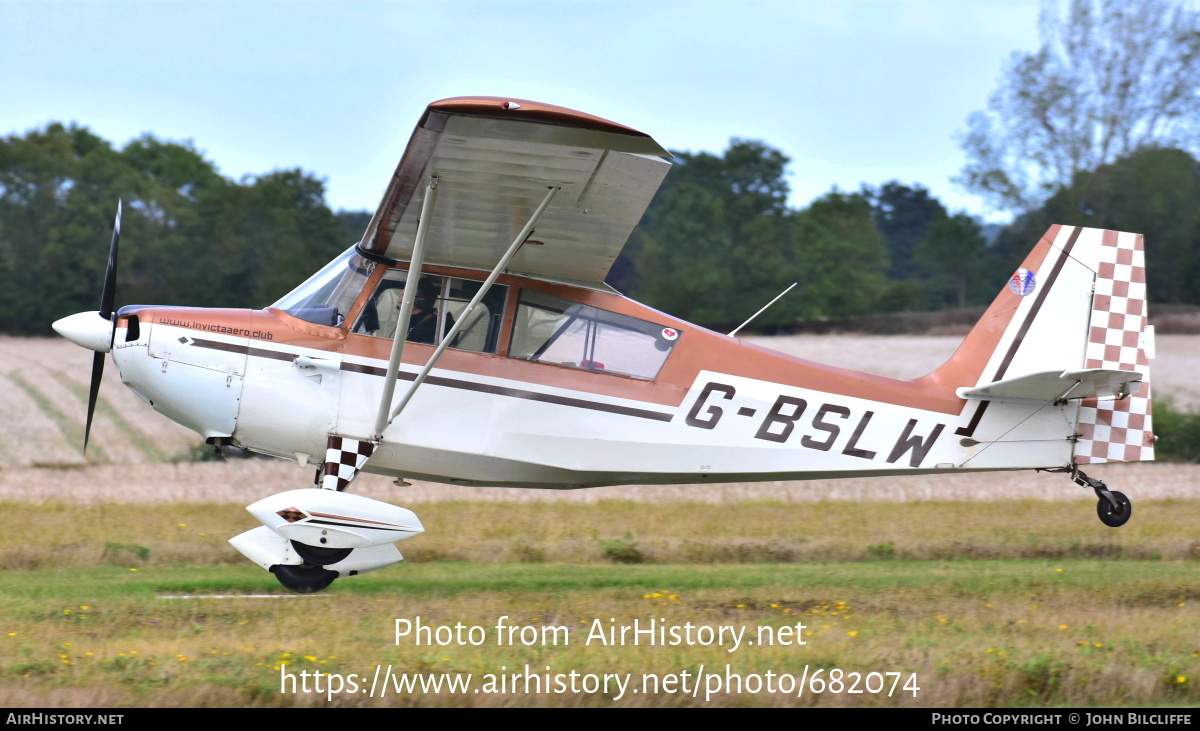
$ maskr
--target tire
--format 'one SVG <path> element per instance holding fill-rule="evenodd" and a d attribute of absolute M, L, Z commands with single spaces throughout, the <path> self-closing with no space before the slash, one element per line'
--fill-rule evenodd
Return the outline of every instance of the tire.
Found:
<path fill-rule="evenodd" d="M 1101 497 L 1098 502 L 1097 509 L 1099 520 L 1109 527 L 1119 527 L 1125 524 L 1130 519 L 1132 512 L 1132 506 L 1130 500 L 1122 493 L 1115 490 L 1110 493 L 1120 506 L 1120 510 L 1115 510 L 1107 499 Z"/>
<path fill-rule="evenodd" d="M 270 571 L 285 588 L 297 593 L 312 593 L 320 591 L 326 588 L 338 577 L 338 573 L 317 566 L 303 565 L 299 566 L 279 564 L 271 567 Z"/>
<path fill-rule="evenodd" d="M 306 562 L 318 566 L 326 566 L 338 563 L 348 557 L 354 549 L 350 548 L 333 548 L 309 545 L 292 540 L 291 545 L 296 554 Z"/>

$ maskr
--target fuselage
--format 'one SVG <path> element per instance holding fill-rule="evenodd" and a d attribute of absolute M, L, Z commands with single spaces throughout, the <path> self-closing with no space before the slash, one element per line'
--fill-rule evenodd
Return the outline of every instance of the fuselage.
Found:
<path fill-rule="evenodd" d="M 982 372 L 1003 327 L 974 334 L 945 367 L 921 380 L 901 381 L 810 362 L 761 348 L 678 320 L 612 292 L 513 276 L 501 276 L 492 304 L 490 336 L 473 350 L 449 348 L 404 411 L 385 431 L 365 471 L 461 484 L 563 488 L 636 483 L 652 484 L 801 479 L 858 475 L 1057 466 L 1070 462 L 1073 405 L 1035 410 L 1020 405 L 1000 404 L 964 438 L 972 412 L 954 390 Z M 233 440 L 252 451 L 319 464 L 329 434 L 371 438 L 393 340 L 363 331 L 364 312 L 380 299 L 387 277 L 401 274 L 406 265 L 371 268 L 358 292 L 344 295 L 337 325 L 313 322 L 312 309 L 295 309 L 310 320 L 277 308 L 238 310 L 160 307 L 122 310 L 112 352 L 123 381 L 158 411 L 214 441 Z M 536 349 L 530 342 L 532 305 L 544 301 L 573 303 L 566 313 L 594 313 L 578 354 L 563 344 L 582 326 L 563 324 Z M 435 351 L 433 345 L 409 341 L 404 348 L 396 400 Z M 1045 437 L 1015 445 L 990 438 L 1030 418 Z M 484 278 L 479 271 L 427 266 L 424 272 L 447 282 L 469 283 Z"/>

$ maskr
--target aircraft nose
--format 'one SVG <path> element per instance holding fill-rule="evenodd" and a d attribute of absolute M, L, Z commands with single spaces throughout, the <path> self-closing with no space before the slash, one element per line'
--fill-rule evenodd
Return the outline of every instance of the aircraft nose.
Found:
<path fill-rule="evenodd" d="M 113 322 L 101 316 L 98 311 L 77 313 L 61 319 L 53 323 L 52 327 L 61 336 L 82 347 L 101 353 L 108 353 L 111 349 L 113 330 Z"/>

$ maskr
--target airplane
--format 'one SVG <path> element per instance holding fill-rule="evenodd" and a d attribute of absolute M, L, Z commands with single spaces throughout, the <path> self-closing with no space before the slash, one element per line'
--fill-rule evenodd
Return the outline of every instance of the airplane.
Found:
<path fill-rule="evenodd" d="M 295 592 L 321 591 L 336 579 L 378 569 L 403 560 L 394 543 L 425 530 L 412 511 L 346 492 L 360 472 L 463 485 L 566 489 L 622 484 L 718 483 L 1029 469 L 1063 473 L 1096 494 L 1099 520 L 1116 528 L 1131 518 L 1129 497 L 1084 474 L 1081 465 L 1154 459 L 1149 372 L 1155 333 L 1147 323 L 1143 237 L 1132 233 L 1054 225 L 1042 236 L 947 363 L 922 378 L 901 380 L 806 361 L 694 325 L 636 302 L 604 284 L 605 276 L 669 170 L 672 155 L 643 132 L 592 115 L 529 100 L 464 96 L 435 102 L 425 109 L 362 239 L 272 306 L 260 310 L 128 305 L 113 311 L 121 211 L 118 207 L 99 311 L 74 314 L 53 324 L 57 333 L 94 352 L 84 450 L 107 353 L 124 383 L 153 408 L 223 449 L 242 449 L 315 467 L 314 485 L 280 492 L 247 507 L 260 524 L 229 542 Z"/>

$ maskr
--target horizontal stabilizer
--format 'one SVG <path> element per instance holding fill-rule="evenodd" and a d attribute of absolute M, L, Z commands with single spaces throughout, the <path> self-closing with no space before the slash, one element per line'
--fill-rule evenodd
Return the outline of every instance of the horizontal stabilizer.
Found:
<path fill-rule="evenodd" d="M 1118 399 L 1138 391 L 1144 375 L 1136 371 L 1107 369 L 1087 369 L 1074 371 L 1049 371 L 1000 380 L 986 385 L 973 388 L 959 388 L 956 393 L 960 398 L 995 401 L 1041 403 L 1061 400 L 1096 399 Z"/>

